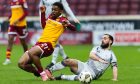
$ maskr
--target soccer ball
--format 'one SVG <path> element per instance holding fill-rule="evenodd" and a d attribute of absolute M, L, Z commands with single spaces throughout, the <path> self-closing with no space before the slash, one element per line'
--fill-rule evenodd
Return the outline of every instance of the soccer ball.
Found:
<path fill-rule="evenodd" d="M 80 73 L 78 77 L 79 81 L 83 84 L 90 84 L 92 80 L 92 76 L 90 72 L 86 71 L 84 71 Z"/>

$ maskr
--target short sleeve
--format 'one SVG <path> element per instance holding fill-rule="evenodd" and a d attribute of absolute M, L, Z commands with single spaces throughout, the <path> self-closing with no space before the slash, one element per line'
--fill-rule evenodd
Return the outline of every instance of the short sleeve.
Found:
<path fill-rule="evenodd" d="M 96 54 L 99 47 L 93 47 L 91 51 L 89 52 L 92 53 Z"/>
<path fill-rule="evenodd" d="M 117 66 L 117 59 L 114 53 L 112 51 L 111 58 L 111 63 L 112 67 L 115 66 Z"/>
<path fill-rule="evenodd" d="M 112 54 L 111 60 L 111 64 L 113 62 L 117 62 L 117 59 L 114 53 L 112 51 L 112 53 L 111 56 Z"/>

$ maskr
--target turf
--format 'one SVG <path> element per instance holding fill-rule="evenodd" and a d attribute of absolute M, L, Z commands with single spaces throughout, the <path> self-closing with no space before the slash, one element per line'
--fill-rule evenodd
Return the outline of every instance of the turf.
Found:
<path fill-rule="evenodd" d="M 111 80 L 112 76 L 112 70 L 113 69 L 109 68 L 108 69 L 104 75 L 98 80 L 92 81 L 92 84 L 140 84 L 140 47 L 138 46 L 116 46 L 112 48 L 118 59 L 118 81 L 116 82 L 114 82 Z M 12 64 L 6 66 L 2 65 L 3 61 L 5 60 L 5 56 L 6 46 L 4 45 L 0 45 L 0 84 L 81 84 L 77 81 L 56 81 L 48 81 L 44 82 L 39 78 L 34 77 L 33 75 L 22 70 L 17 67 L 17 63 L 20 57 L 23 53 L 23 51 L 20 45 L 16 45 L 13 47 L 12 56 L 11 58 Z M 77 45 L 73 46 L 64 46 L 64 48 L 69 57 L 72 58 L 78 59 L 84 61 L 86 61 L 88 58 L 89 53 L 92 48 L 92 45 Z M 54 72 L 55 77 L 56 76 L 62 73 L 65 74 L 72 74 L 68 68 L 65 69 L 60 71 Z M 43 67 L 45 67 L 51 60 L 51 55 L 49 58 L 45 58 L 41 60 Z M 60 55 L 58 60 L 62 60 L 61 56 Z"/>

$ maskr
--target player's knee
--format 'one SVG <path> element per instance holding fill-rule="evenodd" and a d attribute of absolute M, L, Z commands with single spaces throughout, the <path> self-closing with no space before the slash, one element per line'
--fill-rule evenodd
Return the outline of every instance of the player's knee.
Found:
<path fill-rule="evenodd" d="M 18 67 L 22 69 L 24 68 L 24 63 L 20 61 L 18 63 Z"/>
<path fill-rule="evenodd" d="M 71 64 L 71 60 L 70 59 L 66 59 L 61 62 L 66 66 L 69 66 Z"/>
<path fill-rule="evenodd" d="M 21 58 L 18 63 L 18 67 L 22 69 L 24 69 L 25 64 L 25 60 L 22 58 Z"/>
<path fill-rule="evenodd" d="M 60 44 L 60 49 L 63 50 L 63 46 L 61 45 Z"/>

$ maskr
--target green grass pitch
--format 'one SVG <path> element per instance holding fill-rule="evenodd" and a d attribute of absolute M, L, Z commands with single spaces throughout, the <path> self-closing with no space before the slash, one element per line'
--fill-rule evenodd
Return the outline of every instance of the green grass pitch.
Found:
<path fill-rule="evenodd" d="M 140 84 L 140 47 L 138 46 L 114 46 L 112 48 L 118 59 L 118 81 L 116 82 L 114 82 L 110 79 L 112 79 L 112 70 L 113 69 L 109 68 L 108 69 L 102 77 L 98 80 L 92 81 L 92 83 L 90 84 Z M 18 68 L 17 65 L 18 60 L 23 53 L 21 46 L 17 45 L 14 46 L 13 49 L 11 58 L 12 64 L 6 66 L 2 65 L 3 61 L 5 60 L 5 56 L 6 46 L 4 45 L 0 45 L 0 84 L 81 84 L 77 81 L 68 81 L 64 80 L 58 81 L 46 81 L 44 82 L 40 79 L 42 78 L 37 78 L 31 74 L 24 71 Z M 64 46 L 64 48 L 69 57 L 72 58 L 78 59 L 84 61 L 85 61 L 88 59 L 89 53 L 92 48 L 92 45 L 76 45 L 72 46 L 68 45 L 70 46 Z M 67 69 L 62 69 L 64 70 L 54 72 L 55 77 L 56 76 L 62 73 L 65 74 L 72 74 L 69 69 L 70 68 L 65 68 Z M 51 60 L 51 55 L 50 57 L 42 59 L 41 61 L 44 68 Z M 59 56 L 58 61 L 62 60 L 61 56 Z"/>

